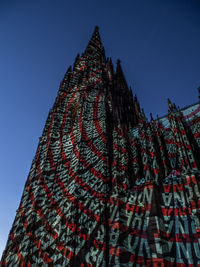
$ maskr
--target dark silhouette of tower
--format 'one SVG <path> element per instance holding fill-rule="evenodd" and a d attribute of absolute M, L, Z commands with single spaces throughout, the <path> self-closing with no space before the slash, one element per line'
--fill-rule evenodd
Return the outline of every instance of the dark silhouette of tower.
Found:
<path fill-rule="evenodd" d="M 68 69 L 60 86 L 54 106 L 50 111 L 31 168 L 1 262 L 1 266 L 79 266 L 83 267 L 116 266 L 200 266 L 200 182 L 199 178 L 200 162 L 200 107 L 198 103 L 181 110 L 169 101 L 169 112 L 167 116 L 148 121 L 138 102 L 137 97 L 133 95 L 126 82 L 119 60 L 115 71 L 111 59 L 106 59 L 97 26 L 84 53 L 76 57 L 73 67 Z"/>

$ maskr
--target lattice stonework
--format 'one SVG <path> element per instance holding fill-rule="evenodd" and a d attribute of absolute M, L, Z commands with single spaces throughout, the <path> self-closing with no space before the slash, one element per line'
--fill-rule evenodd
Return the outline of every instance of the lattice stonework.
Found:
<path fill-rule="evenodd" d="M 97 26 L 84 53 L 76 58 L 73 69 L 69 68 L 60 86 L 55 103 L 49 114 L 25 187 L 1 262 L 1 266 L 67 266 L 74 267 L 123 266 L 200 266 L 200 115 L 200 107 L 198 103 L 182 110 L 179 109 L 169 101 L 169 115 L 155 121 L 152 117 L 149 123 L 140 107 L 137 98 L 132 96 L 132 92 L 128 87 L 118 60 L 115 72 L 111 60 L 106 59 Z"/>

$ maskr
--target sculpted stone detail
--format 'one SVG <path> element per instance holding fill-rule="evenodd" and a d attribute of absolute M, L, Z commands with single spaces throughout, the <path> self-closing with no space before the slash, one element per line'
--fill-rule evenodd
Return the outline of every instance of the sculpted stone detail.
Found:
<path fill-rule="evenodd" d="M 30 171 L 1 262 L 1 266 L 67 266 L 71 267 L 116 266 L 200 266 L 200 261 L 200 125 L 200 108 L 199 103 L 182 111 L 169 101 L 169 113 L 165 117 L 148 121 L 136 98 L 128 87 L 119 60 L 115 72 L 110 58 L 106 59 L 97 28 L 96 28 L 84 53 L 77 56 L 73 68 L 69 68 L 61 83 L 55 103 L 48 116 Z"/>

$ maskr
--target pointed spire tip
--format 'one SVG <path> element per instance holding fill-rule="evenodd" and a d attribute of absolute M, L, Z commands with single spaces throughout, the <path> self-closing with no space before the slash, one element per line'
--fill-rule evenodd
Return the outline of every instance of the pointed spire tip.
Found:
<path fill-rule="evenodd" d="M 95 52 L 99 54 L 102 54 L 103 57 L 105 57 L 104 47 L 103 47 L 100 36 L 99 31 L 99 27 L 97 26 L 95 26 L 93 33 L 91 37 L 84 53 L 87 53 L 89 51 L 90 54 L 92 50 L 94 54 Z"/>
<path fill-rule="evenodd" d="M 172 103 L 170 99 L 168 97 L 168 105 L 171 111 L 173 108 Z"/>
<path fill-rule="evenodd" d="M 72 69 L 71 65 L 70 65 L 67 70 L 67 72 L 71 72 L 72 70 Z"/>

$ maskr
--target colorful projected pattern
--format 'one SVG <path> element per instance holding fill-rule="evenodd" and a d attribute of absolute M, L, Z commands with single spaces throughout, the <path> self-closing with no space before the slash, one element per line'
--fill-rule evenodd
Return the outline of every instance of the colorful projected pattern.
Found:
<path fill-rule="evenodd" d="M 114 266 L 200 266 L 200 152 L 200 131 L 199 104 L 190 107 L 182 112 L 169 102 L 169 115 L 165 118 L 148 122 L 138 102 L 127 85 L 119 61 L 114 72 L 111 60 L 106 58 L 97 28 L 96 28 L 84 53 L 76 58 L 73 69 L 69 68 L 62 82 L 54 105 L 49 114 L 24 190 L 2 259 L 1 266 L 79 266 L 83 267 Z"/>

